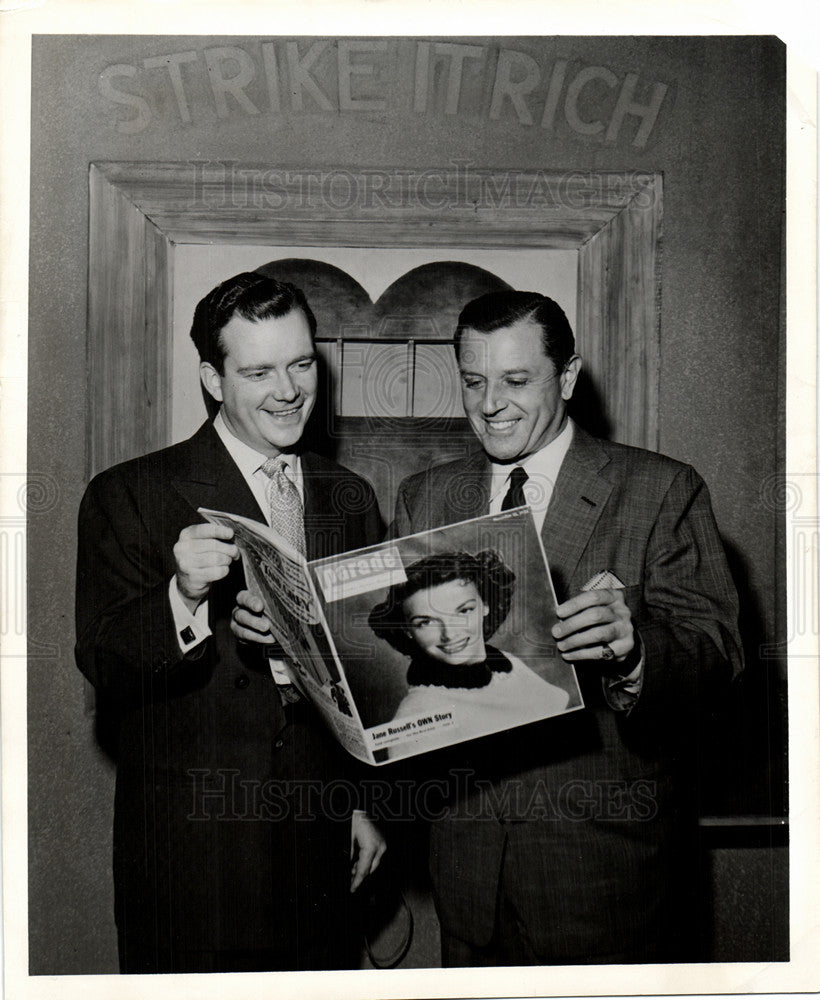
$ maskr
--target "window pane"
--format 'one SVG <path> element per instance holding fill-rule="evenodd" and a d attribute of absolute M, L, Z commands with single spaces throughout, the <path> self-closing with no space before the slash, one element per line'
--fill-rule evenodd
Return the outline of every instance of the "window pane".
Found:
<path fill-rule="evenodd" d="M 403 417 L 408 415 L 407 345 L 401 344 L 355 343 L 345 342 L 343 350 L 341 416 L 380 416 Z"/>
<path fill-rule="evenodd" d="M 415 368 L 413 410 L 413 417 L 438 417 L 463 416 L 453 346 L 424 344 L 416 343 L 415 348 Z"/>

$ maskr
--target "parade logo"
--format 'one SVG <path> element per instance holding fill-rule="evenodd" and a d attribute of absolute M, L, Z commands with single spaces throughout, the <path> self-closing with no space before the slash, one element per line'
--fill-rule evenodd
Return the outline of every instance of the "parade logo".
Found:
<path fill-rule="evenodd" d="M 330 603 L 345 598 L 389 587 L 403 582 L 407 579 L 398 549 L 394 546 L 389 546 L 378 551 L 345 559 L 328 566 L 317 567 L 315 571 L 326 602 Z"/>

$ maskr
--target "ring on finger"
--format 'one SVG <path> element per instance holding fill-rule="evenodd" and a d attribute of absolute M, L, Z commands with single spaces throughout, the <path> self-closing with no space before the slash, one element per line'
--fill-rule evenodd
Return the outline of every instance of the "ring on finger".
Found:
<path fill-rule="evenodd" d="M 606 661 L 610 661 L 614 659 L 616 655 L 614 651 L 608 643 L 603 643 L 601 649 L 601 659 Z"/>

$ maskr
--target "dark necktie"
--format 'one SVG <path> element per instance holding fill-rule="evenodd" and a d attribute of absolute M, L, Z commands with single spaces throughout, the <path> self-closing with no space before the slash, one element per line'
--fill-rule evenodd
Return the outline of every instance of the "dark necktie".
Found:
<path fill-rule="evenodd" d="M 525 505 L 526 501 L 523 487 L 528 478 L 526 471 L 518 465 L 512 471 L 509 477 L 509 487 L 501 506 L 502 511 Z"/>

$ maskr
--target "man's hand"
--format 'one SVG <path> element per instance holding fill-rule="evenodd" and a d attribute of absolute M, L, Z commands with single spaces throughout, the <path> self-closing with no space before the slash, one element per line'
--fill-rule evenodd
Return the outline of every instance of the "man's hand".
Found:
<path fill-rule="evenodd" d="M 232 543 L 233 531 L 230 527 L 209 523 L 190 525 L 182 530 L 173 549 L 176 566 L 176 579 L 179 592 L 192 613 L 207 596 L 212 584 L 226 576 L 232 563 L 239 555 L 236 545 Z"/>
<path fill-rule="evenodd" d="M 622 589 L 584 590 L 556 608 L 559 621 L 551 630 L 564 660 L 571 662 L 583 660 L 600 660 L 605 663 L 620 664 L 630 655 L 635 647 L 635 635 L 630 612 L 624 601 Z M 607 645 L 615 655 L 612 659 L 606 652 Z"/>
<path fill-rule="evenodd" d="M 242 640 L 256 642 L 264 644 L 271 644 L 275 641 L 272 633 L 270 621 L 264 613 L 264 606 L 261 598 L 244 589 L 236 595 L 236 605 L 233 611 L 231 621 L 231 630 L 236 637 Z"/>
<path fill-rule="evenodd" d="M 351 880 L 350 891 L 355 892 L 360 886 L 366 877 L 371 874 L 377 869 L 386 849 L 386 842 L 380 830 L 364 812 L 356 811 L 352 816 L 350 857 L 353 862 L 351 873 Z"/>

